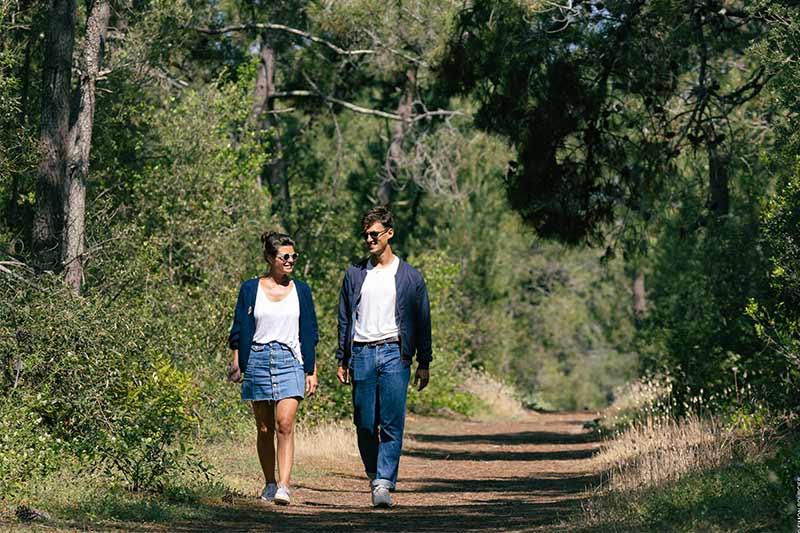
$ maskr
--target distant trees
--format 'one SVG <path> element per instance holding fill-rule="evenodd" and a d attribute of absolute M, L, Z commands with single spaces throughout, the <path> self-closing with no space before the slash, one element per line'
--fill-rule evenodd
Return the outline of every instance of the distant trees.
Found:
<path fill-rule="evenodd" d="M 759 13 L 737 2 L 680 1 L 520 2 L 513 0 L 475 0 L 460 16 L 441 67 L 445 87 L 451 92 L 474 95 L 480 104 L 476 122 L 482 127 L 505 136 L 517 146 L 518 156 L 508 171 L 508 191 L 511 204 L 542 234 L 575 243 L 585 240 L 602 241 L 602 235 L 632 217 L 651 218 L 658 199 L 680 193 L 674 179 L 682 153 L 704 158 L 707 168 L 706 189 L 708 214 L 716 216 L 728 213 L 732 153 L 745 138 L 744 127 L 730 119 L 760 92 L 768 78 L 765 69 L 752 63 L 744 53 L 749 42 L 766 30 Z"/>
<path fill-rule="evenodd" d="M 793 219 L 797 198 L 790 185 L 765 214 L 760 211 L 777 186 L 780 191 L 798 152 L 796 117 L 797 74 L 795 45 L 800 11 L 790 3 L 705 0 L 525 2 L 514 0 L 474 0 L 461 12 L 440 65 L 442 86 L 448 94 L 469 95 L 477 100 L 476 125 L 504 137 L 516 147 L 517 157 L 510 162 L 505 184 L 510 204 L 539 234 L 575 244 L 586 242 L 606 248 L 608 258 L 621 249 L 631 268 L 634 310 L 639 328 L 639 346 L 646 370 L 667 371 L 677 379 L 679 399 L 702 390 L 718 399 L 744 375 L 760 397 L 777 406 L 797 405 L 797 335 L 788 295 Z M 788 112 L 788 125 L 779 116 Z"/>
<path fill-rule="evenodd" d="M 291 135 L 296 138 L 297 130 L 290 128 L 295 116 L 335 115 L 343 111 L 354 112 L 387 121 L 381 168 L 371 195 L 375 201 L 388 204 L 394 200 L 396 189 L 403 186 L 405 153 L 421 141 L 420 133 L 432 130 L 441 120 L 458 113 L 446 109 L 446 101 L 437 100 L 429 90 L 431 58 L 438 52 L 441 34 L 429 30 L 438 21 L 446 25 L 457 7 L 455 2 L 421 2 L 389 6 L 373 0 L 360 0 L 343 3 L 311 4 L 304 2 L 279 3 L 267 8 L 248 1 L 227 4 L 222 8 L 209 7 L 205 22 L 198 16 L 191 29 L 245 52 L 252 45 L 260 51 L 255 83 L 252 125 L 261 132 L 272 131 L 264 137 L 276 155 L 261 174 L 260 181 L 269 187 L 274 207 L 284 226 L 291 227 L 291 163 L 285 158 L 291 151 Z M 291 104 L 287 108 L 278 106 L 278 101 Z M 419 179 L 419 185 L 425 187 L 424 179 Z M 433 104 L 445 109 L 431 109 Z"/>

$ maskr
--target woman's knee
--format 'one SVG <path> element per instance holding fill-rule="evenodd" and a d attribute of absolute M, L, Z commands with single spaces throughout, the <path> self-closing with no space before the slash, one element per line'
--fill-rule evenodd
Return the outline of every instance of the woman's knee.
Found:
<path fill-rule="evenodd" d="M 279 417 L 276 421 L 277 433 L 282 436 L 287 436 L 293 434 L 294 424 L 294 417 Z"/>

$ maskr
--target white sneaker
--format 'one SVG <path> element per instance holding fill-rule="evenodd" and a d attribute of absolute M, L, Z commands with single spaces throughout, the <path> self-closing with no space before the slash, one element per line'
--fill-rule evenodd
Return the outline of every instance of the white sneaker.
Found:
<path fill-rule="evenodd" d="M 265 501 L 271 502 L 274 500 L 277 489 L 277 485 L 274 483 L 268 483 L 263 490 L 260 498 Z"/>
<path fill-rule="evenodd" d="M 274 498 L 274 503 L 280 505 L 290 505 L 290 492 L 287 486 L 279 485 L 277 488 Z"/>
<path fill-rule="evenodd" d="M 392 507 L 393 504 L 390 492 L 388 488 L 382 485 L 378 485 L 373 488 L 372 493 L 372 505 L 375 507 L 380 507 L 387 508 Z"/>

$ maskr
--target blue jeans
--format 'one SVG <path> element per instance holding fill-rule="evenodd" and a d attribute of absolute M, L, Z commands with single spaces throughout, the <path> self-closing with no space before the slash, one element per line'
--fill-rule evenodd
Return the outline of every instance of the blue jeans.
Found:
<path fill-rule="evenodd" d="M 375 346 L 353 346 L 350 367 L 353 384 L 352 389 L 354 408 L 354 420 L 357 432 L 359 450 L 367 475 L 374 480 L 372 485 L 383 485 L 393 491 L 396 483 L 403 438 L 407 389 L 409 383 L 411 362 L 402 360 L 398 343 Z"/>

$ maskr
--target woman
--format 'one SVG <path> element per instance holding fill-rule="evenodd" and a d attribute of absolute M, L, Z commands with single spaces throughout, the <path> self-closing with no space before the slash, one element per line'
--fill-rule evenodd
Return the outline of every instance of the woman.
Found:
<path fill-rule="evenodd" d="M 257 425 L 257 451 L 265 478 L 265 487 L 261 495 L 262 499 L 284 505 L 291 503 L 289 485 L 294 453 L 293 429 L 296 412 L 304 394 L 313 395 L 317 387 L 315 348 L 318 340 L 317 323 L 310 287 L 303 282 L 290 279 L 298 256 L 293 241 L 287 234 L 266 231 L 261 238 L 263 255 L 269 266 L 269 272 L 265 276 L 245 281 L 240 288 L 229 339 L 233 357 L 229 372 L 229 381 L 242 382 L 241 399 L 251 402 Z M 274 439 L 277 432 L 277 463 L 279 479 L 275 477 L 276 455 Z"/>

